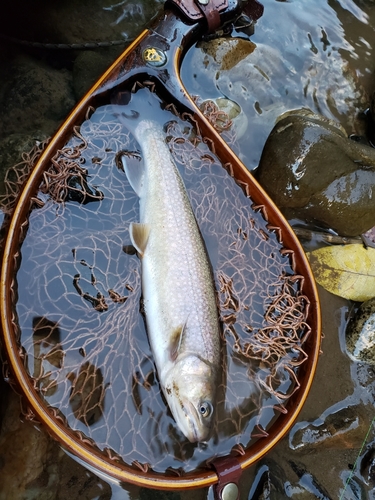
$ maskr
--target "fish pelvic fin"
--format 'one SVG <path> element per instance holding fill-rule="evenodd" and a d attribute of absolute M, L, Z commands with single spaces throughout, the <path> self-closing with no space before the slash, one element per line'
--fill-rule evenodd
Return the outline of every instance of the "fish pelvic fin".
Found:
<path fill-rule="evenodd" d="M 139 256 L 143 257 L 147 244 L 149 238 L 150 230 L 150 225 L 145 223 L 136 223 L 132 222 L 129 227 L 130 238 L 133 245 L 137 251 Z"/>
<path fill-rule="evenodd" d="M 127 159 L 125 153 L 121 157 L 121 162 L 126 175 L 129 182 L 136 194 L 140 197 L 142 196 L 142 192 L 144 181 L 144 165 L 138 161 L 131 160 Z M 140 155 L 134 155 L 132 156 L 138 160 L 140 160 Z"/>
<path fill-rule="evenodd" d="M 186 319 L 185 323 L 176 327 L 172 333 L 171 340 L 170 357 L 171 361 L 175 361 L 180 353 L 181 353 L 183 344 L 184 334 L 186 330 L 187 323 Z"/>

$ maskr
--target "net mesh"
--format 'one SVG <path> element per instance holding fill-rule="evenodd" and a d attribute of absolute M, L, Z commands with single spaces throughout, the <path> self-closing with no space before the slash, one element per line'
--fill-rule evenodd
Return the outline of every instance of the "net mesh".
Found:
<path fill-rule="evenodd" d="M 303 292 L 303 277 L 295 274 L 292 253 L 282 246 L 280 229 L 269 226 L 261 206 L 256 207 L 230 174 L 231 166 L 224 168 L 192 122 L 175 114 L 153 95 L 153 116 L 164 128 L 170 150 L 181 173 L 213 267 L 222 327 L 223 363 L 222 380 L 218 389 L 217 417 L 213 434 L 207 445 L 190 444 L 178 430 L 161 394 L 142 315 L 140 261 L 131 249 L 128 231 L 130 223 L 139 220 L 139 201 L 122 170 L 117 168 L 119 156 L 127 154 L 129 161 L 139 161 L 138 146 L 131 134 L 118 119 L 118 106 L 108 105 L 94 110 L 61 151 L 57 152 L 48 171 L 44 175 L 20 248 L 21 257 L 15 281 L 14 308 L 14 327 L 30 378 L 47 410 L 76 433 L 77 438 L 103 452 L 108 459 L 128 463 L 139 469 L 179 475 L 206 465 L 213 456 L 228 454 L 231 450 L 240 453 L 254 442 L 267 436 L 267 431 L 280 413 L 287 411 L 287 399 L 299 388 L 298 367 L 308 358 L 302 347 L 311 330 L 307 322 L 309 301 Z M 131 102 L 136 106 L 149 90 L 143 89 L 134 94 Z M 230 141 L 236 141 L 229 129 Z"/>

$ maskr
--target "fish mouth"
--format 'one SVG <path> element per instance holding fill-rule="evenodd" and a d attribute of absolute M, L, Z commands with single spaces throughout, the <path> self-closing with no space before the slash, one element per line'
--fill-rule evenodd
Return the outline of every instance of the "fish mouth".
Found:
<path fill-rule="evenodd" d="M 191 443 L 195 443 L 199 442 L 199 439 L 198 434 L 196 428 L 193 423 L 193 428 L 191 433 L 190 433 L 186 436 Z"/>
<path fill-rule="evenodd" d="M 185 435 L 191 443 L 206 443 L 207 439 L 208 431 L 205 429 L 200 430 L 198 425 L 199 421 L 199 418 L 197 410 L 191 402 L 187 402 L 185 405 L 181 405 L 185 418 L 188 423 L 187 427 L 184 427 L 184 433 Z"/>

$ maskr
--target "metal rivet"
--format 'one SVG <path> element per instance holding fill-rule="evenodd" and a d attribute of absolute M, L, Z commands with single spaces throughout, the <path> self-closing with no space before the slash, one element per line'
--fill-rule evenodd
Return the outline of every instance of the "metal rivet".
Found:
<path fill-rule="evenodd" d="M 198 3 L 202 5 L 206 5 L 208 4 L 210 0 L 198 0 Z"/>
<path fill-rule="evenodd" d="M 237 500 L 238 494 L 238 486 L 234 483 L 228 483 L 222 490 L 222 500 Z"/>

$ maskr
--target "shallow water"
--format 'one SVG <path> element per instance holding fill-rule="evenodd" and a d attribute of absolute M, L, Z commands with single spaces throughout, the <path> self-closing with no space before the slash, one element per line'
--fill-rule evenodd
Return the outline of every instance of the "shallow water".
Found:
<path fill-rule="evenodd" d="M 264 0 L 265 14 L 259 21 L 252 39 L 257 46 L 254 53 L 255 61 L 247 61 L 245 66 L 238 65 L 230 70 L 221 70 L 208 55 L 191 50 L 183 65 L 182 76 L 190 93 L 206 98 L 224 94 L 239 103 L 246 112 L 250 124 L 249 133 L 239 141 L 241 156 L 251 170 L 256 167 L 265 140 L 279 114 L 288 109 L 304 106 L 340 121 L 349 134 L 361 127 L 361 122 L 356 119 L 356 113 L 369 105 L 367 97 L 375 88 L 373 77 L 375 62 L 372 46 L 374 37 L 375 7 L 371 1 L 354 2 L 349 0 L 331 2 L 310 0 L 282 2 Z M 355 481 L 362 486 L 363 498 L 374 498 L 371 484 L 354 464 L 369 429 L 362 457 L 369 443 L 374 443 L 374 430 L 370 427 L 373 411 L 373 372 L 367 367 L 350 361 L 345 352 L 344 328 L 350 304 L 321 290 L 324 338 L 322 354 L 311 393 L 291 433 L 268 454 L 267 459 L 275 461 L 285 469 L 284 483 L 290 482 L 287 497 L 298 498 L 320 498 L 309 482 L 308 472 L 325 488 L 331 498 L 355 499 L 360 497 L 350 485 Z M 312 420 L 318 429 L 328 415 L 337 414 L 345 407 L 354 407 L 356 417 L 346 433 L 338 432 L 334 439 L 327 438 L 319 443 L 309 442 L 308 432 L 301 436 L 301 432 Z M 113 485 L 111 498 L 146 498 L 145 491 L 132 487 L 117 490 Z M 257 468 L 245 471 L 241 482 L 242 498 L 247 498 Z M 207 491 L 181 493 L 180 498 L 207 498 Z M 291 461 L 304 464 L 308 473 L 298 475 L 290 466 Z M 345 489 L 345 483 L 352 473 L 354 477 Z M 299 487 L 304 487 L 310 493 L 298 493 Z M 150 491 L 149 498 L 155 498 L 155 494 Z M 103 498 L 99 495 L 86 498 Z M 199 71 L 191 70 L 193 64 Z"/>

